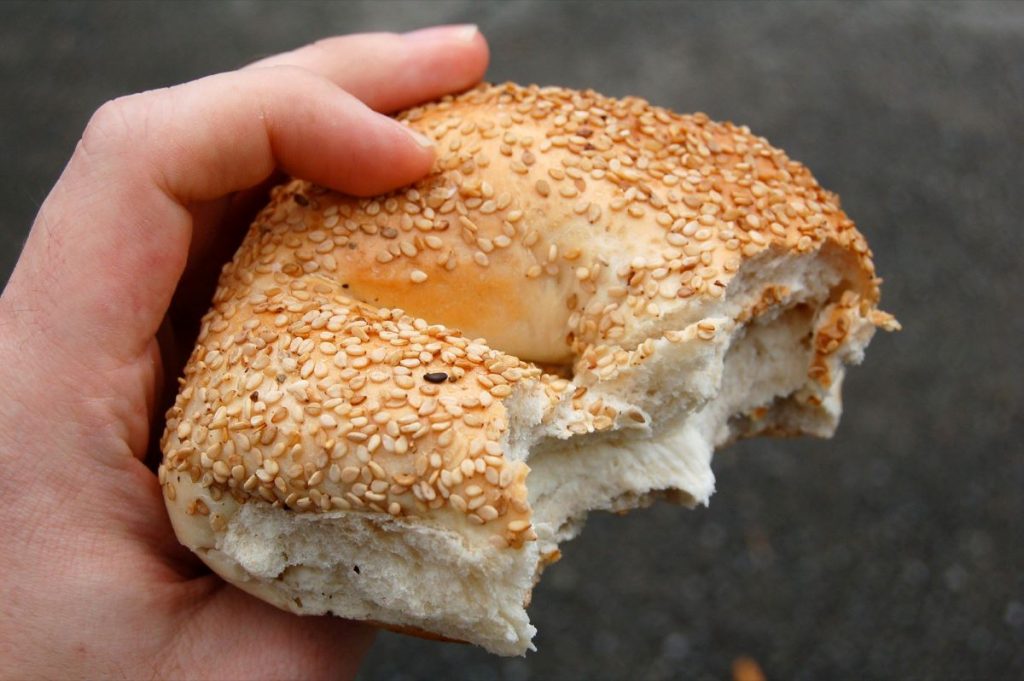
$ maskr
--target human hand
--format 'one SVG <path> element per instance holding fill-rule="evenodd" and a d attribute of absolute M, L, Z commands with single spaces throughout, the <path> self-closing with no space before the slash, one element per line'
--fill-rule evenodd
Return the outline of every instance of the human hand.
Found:
<path fill-rule="evenodd" d="M 63 174 L 43 204 L 0 303 L 0 492 L 5 503 L 0 522 L 4 550 L 0 555 L 0 675 L 14 678 L 183 677 L 266 678 L 352 676 L 373 637 L 370 627 L 330 617 L 297 617 L 255 600 L 206 571 L 174 538 L 155 475 L 144 463 L 160 419 L 154 420 L 164 375 L 172 384 L 180 367 L 172 361 L 174 328 L 190 327 L 209 304 L 212 282 L 252 213 L 252 198 L 276 169 L 350 194 L 371 195 L 414 181 L 429 171 L 434 157 L 428 142 L 382 114 L 473 85 L 482 77 L 488 59 L 485 41 L 474 28 L 455 26 L 403 34 L 366 34 L 329 39 L 230 73 L 115 100 L 95 113 Z"/>

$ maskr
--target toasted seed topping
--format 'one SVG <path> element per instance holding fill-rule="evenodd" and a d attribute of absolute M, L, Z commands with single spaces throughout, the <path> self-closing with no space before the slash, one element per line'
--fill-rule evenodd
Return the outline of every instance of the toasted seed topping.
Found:
<path fill-rule="evenodd" d="M 541 370 L 438 326 L 393 310 L 376 308 L 351 299 L 342 288 L 323 279 L 299 280 L 285 287 L 271 277 L 251 284 L 237 260 L 226 268 L 217 299 L 232 301 L 228 307 L 217 305 L 204 320 L 182 390 L 170 411 L 163 442 L 166 470 L 192 472 L 193 478 L 209 489 L 211 497 L 275 503 L 298 512 L 315 513 L 334 510 L 383 513 L 410 518 L 447 509 L 477 525 L 505 526 L 510 521 L 529 517 L 525 499 L 525 467 L 503 459 L 499 442 L 508 429 L 508 419 L 499 401 L 466 400 L 461 378 L 494 376 L 507 390 L 509 382 L 542 379 Z M 481 451 L 497 453 L 477 468 L 465 455 L 470 437 L 481 438 Z M 254 376 L 273 376 L 281 389 L 248 390 Z M 456 418 L 474 422 L 472 433 L 451 427 Z M 226 323 L 229 318 L 253 320 L 240 332 Z M 507 538 L 511 547 L 533 540 L 526 534 Z M 425 369 L 422 384 L 413 380 L 412 371 Z M 282 308 L 292 313 L 284 324 L 278 324 Z M 259 359 L 262 373 L 245 373 Z M 178 495 L 173 486 L 164 485 L 167 498 Z M 209 514 L 198 502 L 190 513 Z M 216 520 L 222 530 L 228 521 Z"/>
<path fill-rule="evenodd" d="M 807 254 L 831 242 L 855 259 L 863 282 L 816 329 L 811 378 L 829 384 L 827 356 L 841 346 L 853 315 L 864 313 L 885 329 L 896 322 L 875 309 L 879 291 L 867 245 L 835 201 L 806 170 L 745 128 L 711 121 L 703 114 L 679 115 L 635 98 L 612 99 L 594 92 L 506 85 L 484 87 L 406 112 L 399 117 L 437 142 L 436 171 L 413 185 L 370 200 L 343 196 L 298 180 L 274 190 L 274 202 L 258 217 L 235 259 L 225 270 L 166 426 L 163 470 L 186 474 L 214 494 L 312 513 L 331 511 L 379 513 L 410 518 L 450 512 L 489 533 L 495 545 L 517 547 L 534 538 L 525 491 L 526 466 L 506 459 L 500 445 L 510 426 L 503 402 L 523 381 L 538 383 L 551 404 L 569 400 L 579 417 L 565 428 L 574 434 L 648 425 L 648 415 L 634 409 L 620 411 L 568 380 L 585 372 L 595 382 L 610 380 L 653 356 L 654 340 L 633 335 L 644 320 L 683 318 L 701 321 L 665 334 L 666 342 L 716 342 L 720 328 L 704 314 L 679 314 L 725 295 L 726 285 L 746 261 L 772 248 Z M 498 342 L 507 329 L 534 328 L 527 316 L 550 313 L 538 292 L 555 286 L 552 338 L 537 338 L 537 344 L 565 349 L 551 374 L 461 333 Z M 443 312 L 412 307 L 447 286 L 471 292 L 482 328 L 447 329 Z M 617 253 L 602 252 L 587 235 L 630 234 Z M 384 306 L 404 303 L 389 296 L 408 289 L 410 314 Z M 759 305 L 774 306 L 790 294 L 764 291 Z M 523 316 L 523 325 L 508 324 L 509 315 Z M 167 481 L 167 498 L 182 493 Z"/>

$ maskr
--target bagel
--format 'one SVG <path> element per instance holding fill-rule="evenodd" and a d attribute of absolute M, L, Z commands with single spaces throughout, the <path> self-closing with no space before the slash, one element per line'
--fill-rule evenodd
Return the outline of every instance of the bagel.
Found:
<path fill-rule="evenodd" d="M 353 198 L 295 179 L 277 188 L 223 273 L 167 420 L 159 478 L 177 538 L 226 580 L 284 610 L 372 621 L 391 628 L 477 644 L 499 655 L 523 655 L 535 632 L 526 613 L 533 585 L 593 509 L 624 511 L 661 498 L 688 505 L 706 504 L 713 491 L 712 451 L 737 438 L 765 434 L 830 436 L 837 425 L 845 365 L 859 362 L 876 328 L 897 329 L 895 318 L 879 310 L 879 285 L 868 246 L 833 194 L 822 189 L 807 169 L 743 127 L 668 111 L 636 98 L 613 99 L 588 91 L 507 84 L 480 88 L 403 112 L 398 118 L 436 142 L 434 172 L 413 185 L 376 198 Z"/>

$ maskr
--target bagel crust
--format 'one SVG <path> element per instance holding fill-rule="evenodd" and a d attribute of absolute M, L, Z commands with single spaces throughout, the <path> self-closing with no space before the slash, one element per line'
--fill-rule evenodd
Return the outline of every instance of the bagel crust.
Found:
<path fill-rule="evenodd" d="M 836 423 L 844 364 L 859 361 L 875 327 L 898 328 L 892 316 L 878 310 L 879 284 L 867 244 L 834 196 L 820 187 L 807 169 L 743 127 L 674 113 L 635 98 L 611 99 L 588 90 L 491 85 L 403 112 L 398 118 L 437 142 L 435 171 L 412 186 L 376 198 L 350 198 L 296 179 L 275 189 L 231 263 L 226 265 L 166 424 L 160 480 L 177 535 L 222 576 L 275 605 L 302 613 L 330 613 L 479 644 L 504 655 L 525 652 L 533 633 L 523 608 L 535 579 L 591 508 L 620 510 L 645 503 L 656 493 L 687 503 L 704 502 L 713 489 L 710 450 L 734 438 L 767 433 L 829 435 Z M 375 566 L 375 584 L 352 567 L 360 555 Z M 438 589 L 455 589 L 434 601 Z"/>

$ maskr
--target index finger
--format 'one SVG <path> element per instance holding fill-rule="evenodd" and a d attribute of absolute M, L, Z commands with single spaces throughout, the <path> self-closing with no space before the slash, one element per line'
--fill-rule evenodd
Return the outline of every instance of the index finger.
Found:
<path fill-rule="evenodd" d="M 375 112 L 327 80 L 299 67 L 275 67 L 214 76 L 173 88 L 133 96 L 104 107 L 92 123 L 60 180 L 44 203 L 3 297 L 15 307 L 33 311 L 35 326 L 47 329 L 46 336 L 69 356 L 84 343 L 98 350 L 89 357 L 95 363 L 106 357 L 116 364 L 144 355 L 160 325 L 187 260 L 193 222 L 187 206 L 256 185 L 278 166 L 295 175 L 349 193 L 374 194 L 411 182 L 429 171 L 434 157 L 428 141 L 396 121 Z"/>
<path fill-rule="evenodd" d="M 369 33 L 327 38 L 303 47 L 258 61 L 245 68 L 250 69 L 284 65 L 304 68 L 327 78 L 378 111 L 391 112 L 414 105 L 450 92 L 466 89 L 479 81 L 485 73 L 489 57 L 487 43 L 474 24 L 431 27 L 403 34 L 385 33 Z"/>

